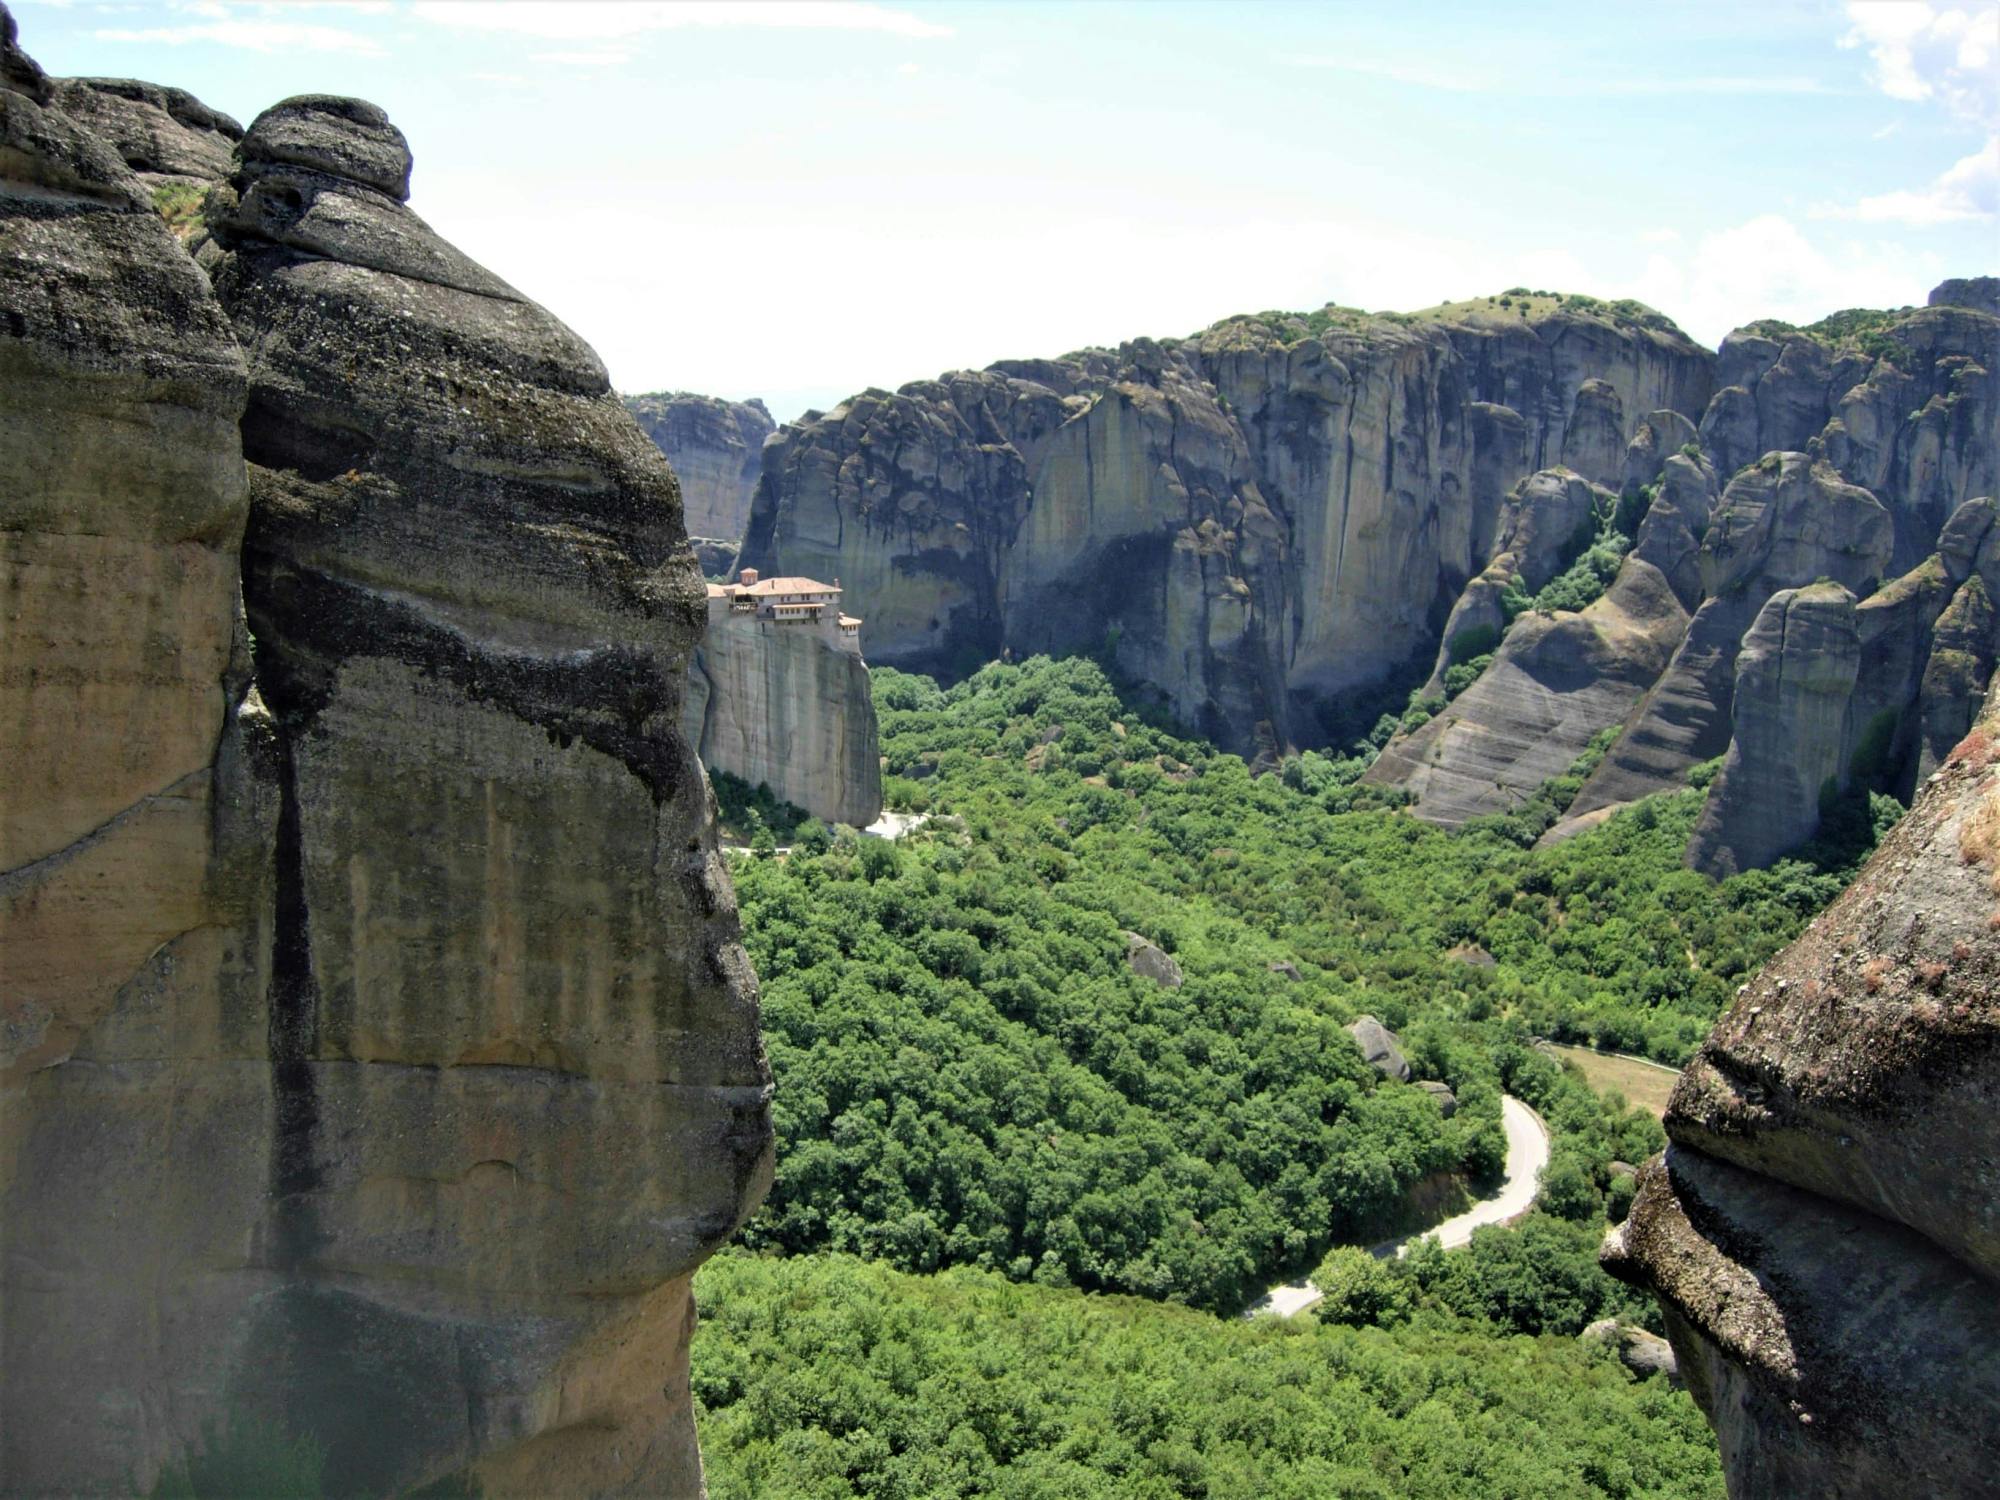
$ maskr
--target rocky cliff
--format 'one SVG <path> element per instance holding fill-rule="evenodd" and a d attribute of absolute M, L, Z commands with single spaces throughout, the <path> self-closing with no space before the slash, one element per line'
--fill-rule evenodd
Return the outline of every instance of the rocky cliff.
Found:
<path fill-rule="evenodd" d="M 882 804 L 880 747 L 870 679 L 857 641 L 843 635 L 832 620 L 788 622 L 731 609 L 725 599 L 710 603 L 708 629 L 693 657 L 683 712 L 683 734 L 698 749 L 704 764 L 772 792 L 829 823 L 864 828 L 881 816 Z"/>
<path fill-rule="evenodd" d="M 1972 569 L 1942 562 L 1951 527 L 1969 528 L 2000 463 L 2000 322 L 1982 308 L 1976 283 L 1946 283 L 1927 308 L 1892 314 L 1842 314 L 1814 331 L 1759 324 L 1726 339 L 1716 365 L 1719 389 L 1696 426 L 1672 410 L 1649 414 L 1627 448 L 1620 476 L 1629 550 L 1603 597 L 1581 609 L 1528 609 L 1505 632 L 1486 671 L 1429 722 L 1390 744 L 1369 779 L 1416 792 L 1418 816 L 1449 823 L 1517 808 L 1603 735 L 1613 741 L 1549 837 L 1559 837 L 1638 797 L 1675 786 L 1694 763 L 1728 754 L 1713 805 L 1690 849 L 1690 861 L 1716 873 L 1768 862 L 1815 832 L 1823 794 L 1871 784 L 1908 794 L 1921 755 L 1937 756 L 1937 731 L 1919 734 L 1933 629 Z M 1781 653 L 1773 641 L 1790 605 L 1764 619 L 1775 595 L 1831 579 L 1855 595 L 1854 643 L 1860 654 L 1844 689 L 1823 678 L 1806 701 L 1792 691 L 1820 667 L 1803 635 Z M 1951 614 L 1951 649 L 1932 688 L 1941 724 L 1969 723 L 1964 683 L 1985 680 L 1994 643 L 1971 638 L 1977 600 L 1966 599 Z M 1440 698 L 1458 620 L 1492 629 L 1497 577 L 1508 583 L 1504 550 L 1460 597 L 1427 692 Z"/>
<path fill-rule="evenodd" d="M 2000 912 L 2000 765 L 1993 754 L 2000 721 L 1990 712 L 1925 785 L 1854 885 L 1740 995 L 1678 1082 L 1666 1118 L 1669 1150 L 1643 1170 L 1629 1220 L 1606 1241 L 1605 1264 L 1658 1296 L 1687 1384 L 1715 1427 L 1732 1496 L 1992 1495 L 2000 1492 L 2000 1435 L 1984 1417 L 2000 1406 L 2000 1148 L 1995 1122 L 2000 1095 Z M 1849 606 L 1823 587 L 1828 621 Z M 1795 615 L 1812 591 L 1803 591 L 1783 612 Z"/>
<path fill-rule="evenodd" d="M 1698 407 L 1708 397 L 1710 356 L 1637 305 L 1489 300 L 1410 316 L 1371 316 L 1333 307 L 1307 317 L 1235 318 L 1186 340 L 1144 340 L 1055 360 L 1022 360 L 861 396 L 785 429 L 768 449 L 741 560 L 755 567 L 840 577 L 870 628 L 872 656 L 896 664 L 950 672 L 1010 651 L 1105 651 L 1127 675 L 1152 687 L 1184 722 L 1250 753 L 1322 741 L 1343 697 L 1437 651 L 1440 628 L 1464 584 L 1489 564 L 1508 490 L 1531 470 L 1559 462 L 1611 481 L 1639 417 L 1669 401 Z"/>
<path fill-rule="evenodd" d="M 1992 277 L 1944 283 L 1925 308 L 1839 314 L 1805 330 L 1766 321 L 1737 331 L 1711 356 L 1647 308 L 1518 291 L 1405 316 L 1340 310 L 1231 319 L 1189 339 L 1148 340 L 864 393 L 782 430 L 768 447 L 741 561 L 843 580 L 879 661 L 951 674 L 1006 652 L 1093 652 L 1157 695 L 1184 724 L 1262 758 L 1350 731 L 1359 694 L 1402 682 L 1444 710 L 1388 748 L 1369 780 L 1414 793 L 1416 815 L 1446 824 L 1515 809 L 1609 738 L 1554 837 L 1656 790 L 1731 749 L 1739 652 L 1770 597 L 1832 576 L 1855 593 L 1868 659 L 1856 682 L 1871 706 L 1837 716 L 1859 729 L 1814 754 L 1854 782 L 1844 758 L 1883 713 L 1896 717 L 1889 780 L 1911 781 L 1929 634 L 1950 599 L 1902 582 L 1930 564 L 1951 515 L 2000 480 L 2000 335 Z M 1520 608 L 1592 544 L 1617 542 L 1623 567 L 1588 605 Z M 1948 669 L 1982 681 L 1991 646 L 1971 641 L 1971 602 L 1954 612 Z M 1491 664 L 1447 706 L 1446 675 L 1461 652 Z M 1844 535 L 1857 505 L 1887 529 Z M 1955 689 L 1942 717 L 1962 724 L 1967 700 Z"/>
<path fill-rule="evenodd" d="M 733 402 L 689 393 L 657 393 L 626 398 L 625 404 L 646 434 L 667 457 L 680 483 L 688 535 L 708 542 L 734 544 L 742 539 L 761 468 L 762 447 L 776 427 L 762 401 Z"/>
<path fill-rule="evenodd" d="M 0 287 L 10 319 L 0 334 L 0 553 L 10 606 L 0 650 L 0 755 L 10 770 L 0 840 L 0 1492 L 36 1494 L 142 1490 L 215 1419 L 261 1419 L 324 1442 L 333 1492 L 390 1493 L 444 1478 L 494 1494 L 699 1492 L 686 1374 L 691 1272 L 763 1194 L 771 1151 L 757 1006 L 698 761 L 677 727 L 703 606 L 671 474 L 571 332 L 432 234 L 406 207 L 409 150 L 379 110 L 349 99 L 295 98 L 258 117 L 209 207 L 204 274 L 171 237 L 126 161 L 17 48 L 0 8 Z M 114 96 L 180 120 L 172 96 Z"/>

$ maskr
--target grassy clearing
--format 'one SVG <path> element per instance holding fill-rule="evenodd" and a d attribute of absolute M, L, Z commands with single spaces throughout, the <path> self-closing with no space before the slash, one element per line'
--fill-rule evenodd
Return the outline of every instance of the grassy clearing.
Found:
<path fill-rule="evenodd" d="M 1600 1092 L 1615 1090 L 1624 1095 L 1629 1105 L 1642 1109 L 1656 1117 L 1662 1117 L 1678 1073 L 1664 1066 L 1575 1046 L 1557 1045 L 1554 1050 L 1565 1061 L 1575 1063 L 1591 1086 Z"/>

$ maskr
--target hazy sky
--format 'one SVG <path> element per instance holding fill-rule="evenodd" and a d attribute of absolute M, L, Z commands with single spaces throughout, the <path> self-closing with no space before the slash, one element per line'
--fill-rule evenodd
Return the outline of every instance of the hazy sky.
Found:
<path fill-rule="evenodd" d="M 1520 285 L 1642 298 L 1707 342 L 1757 315 L 1808 321 L 1843 306 L 1915 303 L 1941 277 L 2000 270 L 2000 5 L 1744 3 L 1700 4 L 1116 4 L 612 3 L 136 4 L 13 0 L 24 46 L 52 73 L 132 75 L 177 84 L 243 119 L 292 92 L 357 93 L 386 107 L 416 150 L 413 206 L 456 243 L 569 321 L 600 349 L 619 387 L 765 396 L 780 419 L 863 387 L 1146 334 L 1185 334 L 1233 312 L 1339 303 L 1407 309 Z"/>

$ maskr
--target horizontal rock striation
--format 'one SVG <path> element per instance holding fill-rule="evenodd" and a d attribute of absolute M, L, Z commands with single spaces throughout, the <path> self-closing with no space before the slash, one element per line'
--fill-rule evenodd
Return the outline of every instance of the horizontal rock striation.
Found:
<path fill-rule="evenodd" d="M 574 334 L 437 237 L 406 208 L 409 148 L 378 109 L 351 99 L 290 99 L 254 121 L 211 203 L 203 273 L 163 225 L 121 146 L 99 139 L 14 44 L 14 21 L 0 8 L 0 273 L 11 321 L 0 328 L 0 555 L 11 605 L 0 647 L 0 752 L 13 788 L 0 823 L 0 1493 L 144 1490 L 216 1420 L 262 1419 L 325 1444 L 330 1493 L 394 1493 L 439 1481 L 491 1494 L 700 1492 L 687 1372 L 691 1272 L 763 1195 L 772 1148 L 757 1004 L 698 759 L 678 727 L 704 606 L 671 474 Z M 166 90 L 106 95 L 200 119 Z"/>
<path fill-rule="evenodd" d="M 738 543 L 743 536 L 761 469 L 762 448 L 777 426 L 761 400 L 735 402 L 677 391 L 627 397 L 624 402 L 642 429 L 667 457 L 680 484 L 687 532 L 691 537 L 714 543 Z"/>
<path fill-rule="evenodd" d="M 1677 1084 L 1666 1118 L 1668 1153 L 1645 1168 L 1629 1220 L 1606 1241 L 1606 1266 L 1659 1297 L 1685 1378 L 1717 1430 L 1732 1495 L 1995 1494 L 2000 1438 L 1986 1421 L 1937 1422 L 1938 1411 L 1990 1412 L 2000 1400 L 2000 1184 L 1994 1107 L 2000 1100 L 2000 916 L 2000 774 L 1990 713 L 1931 777 L 1853 886 L 1739 996 Z"/>

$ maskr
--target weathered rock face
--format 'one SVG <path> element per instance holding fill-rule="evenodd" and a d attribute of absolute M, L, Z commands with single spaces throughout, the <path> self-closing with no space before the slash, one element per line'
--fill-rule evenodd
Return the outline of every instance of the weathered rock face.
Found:
<path fill-rule="evenodd" d="M 1407 1083 L 1411 1070 L 1394 1034 L 1373 1015 L 1363 1015 L 1347 1027 L 1366 1061 L 1386 1078 Z"/>
<path fill-rule="evenodd" d="M 707 766 L 762 786 L 827 822 L 865 828 L 880 816 L 882 805 L 879 735 L 869 676 L 858 647 L 849 648 L 834 623 L 782 622 L 731 609 L 724 600 L 710 605 L 707 633 L 692 657 L 682 731 Z"/>
<path fill-rule="evenodd" d="M 244 361 L 208 289 L 117 154 L 54 107 L 55 88 L 16 46 L 13 18 L 0 10 L 0 379 L 0 757 L 6 788 L 0 796 L 0 1411 L 0 1490 L 10 1494 L 124 1493 L 133 1473 L 194 1432 L 235 1349 L 228 1323 L 270 1280 L 245 1264 L 263 1181 L 270 1098 L 263 1009 L 271 929 L 269 721 L 249 689 L 236 560 L 248 504 L 237 427 L 245 398 Z"/>
<path fill-rule="evenodd" d="M 280 727 L 279 891 L 271 1027 L 277 1072 L 269 1255 L 288 1280 L 258 1329 L 293 1426 L 321 1431 L 354 1481 L 377 1488 L 468 1467 L 490 1491 L 531 1492 L 551 1481 L 688 1491 L 699 1481 L 690 1408 L 672 1369 L 685 1355 L 689 1275 L 761 1193 L 770 1147 L 755 994 L 707 815 L 705 781 L 679 726 L 686 661 L 704 625 L 704 591 L 685 546 L 669 469 L 612 396 L 599 361 L 571 332 L 430 233 L 406 208 L 408 148 L 373 106 L 309 96 L 267 110 L 247 134 L 231 201 L 211 210 L 217 294 L 254 356 L 243 436 L 254 479 L 245 586 L 260 675 Z M 579 1348 L 615 1349 L 624 1380 L 576 1368 Z M 386 1359 L 411 1385 L 370 1395 L 367 1370 Z M 481 1358 L 459 1358 L 466 1325 L 480 1328 Z"/>
<path fill-rule="evenodd" d="M 1734 735 L 1729 753 L 1693 836 L 1688 858 L 1700 867 L 1722 873 L 1762 866 L 1809 837 L 1818 824 L 1822 788 L 1841 781 L 1845 748 L 1853 741 L 1847 711 L 1861 664 L 1853 595 L 1836 582 L 1778 592 L 1766 603 L 1741 644 L 1736 663 Z"/>
<path fill-rule="evenodd" d="M 2000 932 L 1994 921 L 2000 836 L 2000 775 L 1990 714 L 1931 778 L 1853 886 L 1745 990 L 1684 1073 L 1667 1112 L 1668 1153 L 1644 1169 L 1629 1221 L 1606 1242 L 1606 1266 L 1659 1296 L 1684 1377 L 1716 1428 L 1732 1495 L 1993 1494 L 2000 1439 L 1988 1421 L 1937 1422 L 1938 1411 L 1989 1412 L 2000 1402 L 2000 1146 L 1995 1105 L 2000 1102 Z"/>
<path fill-rule="evenodd" d="M 1520 322 L 1374 318 L 1331 309 L 1315 332 L 1298 320 L 1233 319 L 1187 341 L 1149 341 L 1047 361 L 1019 361 L 858 397 L 785 430 L 768 450 L 741 561 L 764 570 L 839 577 L 868 623 L 874 659 L 929 670 L 960 670 L 1006 651 L 1109 651 L 1125 673 L 1156 688 L 1182 721 L 1250 754 L 1323 738 L 1318 715 L 1343 694 L 1436 651 L 1444 619 L 1463 584 L 1492 560 L 1505 495 L 1527 471 L 1571 454 L 1615 482 L 1630 421 L 1671 399 L 1698 405 L 1708 396 L 1707 356 L 1675 333 L 1582 311 Z"/>
<path fill-rule="evenodd" d="M 756 1001 L 694 751 L 678 733 L 684 677 L 704 608 L 667 465 L 622 410 L 594 356 L 559 323 L 434 237 L 405 207 L 408 147 L 377 109 L 348 99 L 293 99 L 254 123 L 212 222 L 214 289 L 169 234 L 118 153 L 57 110 L 0 8 L 0 279 L 11 321 L 0 333 L 0 555 L 10 600 L 0 663 L 9 787 L 0 840 L 0 1492 L 38 1494 L 141 1489 L 218 1414 L 259 1415 L 323 1440 L 333 1489 L 378 1494 L 461 1475 L 490 1495 L 700 1491 L 686 1376 L 690 1273 L 762 1195 L 771 1149 Z"/>
<path fill-rule="evenodd" d="M 762 447 L 776 425 L 761 400 L 734 402 L 688 393 L 657 393 L 626 398 L 625 403 L 645 433 L 666 455 L 680 484 L 687 532 L 691 537 L 732 544 L 742 539 L 761 468 Z"/>
<path fill-rule="evenodd" d="M 234 150 L 244 133 L 239 123 L 181 90 L 129 79 L 75 78 L 56 83 L 55 105 L 113 149 L 149 188 L 171 182 L 198 186 L 220 181 L 230 173 Z"/>

